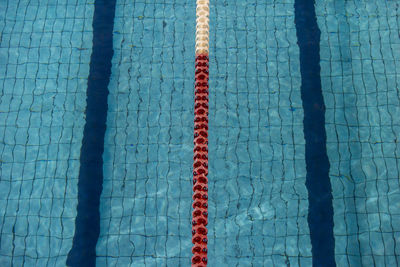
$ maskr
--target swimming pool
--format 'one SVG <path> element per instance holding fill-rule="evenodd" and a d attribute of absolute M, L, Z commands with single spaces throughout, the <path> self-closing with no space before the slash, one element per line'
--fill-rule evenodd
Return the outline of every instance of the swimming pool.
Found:
<path fill-rule="evenodd" d="M 0 6 L 0 266 L 112 266 L 188 266 L 191 262 L 192 187 L 196 5 L 195 1 L 73 0 L 3 0 Z M 209 131 L 208 220 L 208 265 L 215 266 L 361 266 L 400 266 L 400 244 L 399 139 L 400 127 L 399 88 L 400 70 L 399 1 L 328 0 L 312 2 L 303 0 L 233 1 L 210 1 Z"/>

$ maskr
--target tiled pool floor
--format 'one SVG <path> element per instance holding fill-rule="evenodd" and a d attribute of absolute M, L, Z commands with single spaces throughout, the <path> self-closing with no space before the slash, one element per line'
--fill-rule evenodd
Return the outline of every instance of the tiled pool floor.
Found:
<path fill-rule="evenodd" d="M 295 21 L 295 0 L 216 1 L 210 3 L 209 225 L 209 266 L 311 266 L 314 256 L 310 236 L 309 211 L 309 193 L 306 184 L 306 140 L 304 135 L 301 61 Z M 188 266 L 191 258 L 191 227 L 195 19 L 195 1 L 181 0 L 148 1 L 116 0 L 113 34 L 113 49 L 103 159 L 103 179 L 99 210 L 100 234 L 96 242 L 96 266 Z M 20 1 L 2 0 L 0 7 L 0 266 L 65 266 L 77 229 L 78 184 L 84 127 L 87 122 L 86 97 L 93 45 L 93 22 L 96 0 Z M 400 70 L 399 1 L 315 1 L 315 17 L 321 36 L 319 44 L 321 89 L 325 112 L 326 152 L 329 162 L 329 180 L 332 194 L 334 251 L 333 256 L 337 266 L 400 266 L 400 192 L 399 188 L 400 120 Z"/>

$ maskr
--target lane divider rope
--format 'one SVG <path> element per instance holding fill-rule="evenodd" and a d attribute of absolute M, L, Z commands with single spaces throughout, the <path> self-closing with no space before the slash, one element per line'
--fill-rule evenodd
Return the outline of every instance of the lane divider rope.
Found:
<path fill-rule="evenodd" d="M 195 80 L 194 135 L 193 180 L 193 202 L 192 225 L 192 241 L 193 245 L 192 250 L 193 255 L 192 262 L 192 267 L 205 267 L 208 261 L 207 254 L 207 246 L 208 200 L 208 106 L 209 85 L 208 83 L 209 77 L 209 0 L 197 0 L 196 5 L 196 29 L 195 50 L 196 54 L 195 63 Z"/>

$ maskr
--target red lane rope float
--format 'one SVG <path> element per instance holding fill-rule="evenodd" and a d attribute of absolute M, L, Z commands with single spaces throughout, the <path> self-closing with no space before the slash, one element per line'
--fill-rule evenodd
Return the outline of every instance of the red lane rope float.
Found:
<path fill-rule="evenodd" d="M 207 260 L 207 240 L 208 204 L 208 181 L 207 177 L 208 173 L 208 55 L 197 55 L 196 60 L 195 99 L 194 142 L 193 186 L 193 205 L 192 236 L 193 247 L 192 251 L 194 255 L 192 259 L 192 266 L 206 266 Z"/>
<path fill-rule="evenodd" d="M 197 0 L 196 7 L 196 48 L 195 71 L 194 132 L 193 183 L 193 202 L 192 225 L 192 241 L 193 245 L 192 252 L 193 253 L 192 262 L 193 267 L 207 266 L 207 242 L 208 204 L 208 107 L 209 83 L 208 85 L 209 75 L 209 59 L 208 55 L 209 39 L 209 0 Z"/>

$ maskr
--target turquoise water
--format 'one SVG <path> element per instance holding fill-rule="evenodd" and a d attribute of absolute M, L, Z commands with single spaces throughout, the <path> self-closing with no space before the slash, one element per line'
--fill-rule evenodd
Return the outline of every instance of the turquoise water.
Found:
<path fill-rule="evenodd" d="M 313 259 L 309 222 L 309 196 L 306 185 L 307 176 L 303 119 L 304 113 L 301 91 L 300 53 L 296 32 L 294 0 L 270 0 L 226 1 L 219 0 L 210 2 L 210 109 L 209 150 L 209 266 L 311 266 Z M 188 266 L 191 258 L 191 225 L 195 1 L 133 1 L 117 0 L 113 32 L 113 49 L 103 159 L 103 189 L 100 197 L 99 220 L 100 231 L 96 247 L 96 266 Z M 65 266 L 76 232 L 79 169 L 86 114 L 86 97 L 92 52 L 94 0 L 14 1 L 2 0 L 0 7 L 0 266 Z M 320 33 L 320 74 L 325 110 L 326 152 L 330 163 L 329 176 L 332 189 L 334 256 L 337 266 L 400 266 L 400 244 L 399 137 L 400 129 L 399 86 L 400 72 L 399 1 L 324 0 L 316 2 L 315 11 Z"/>

